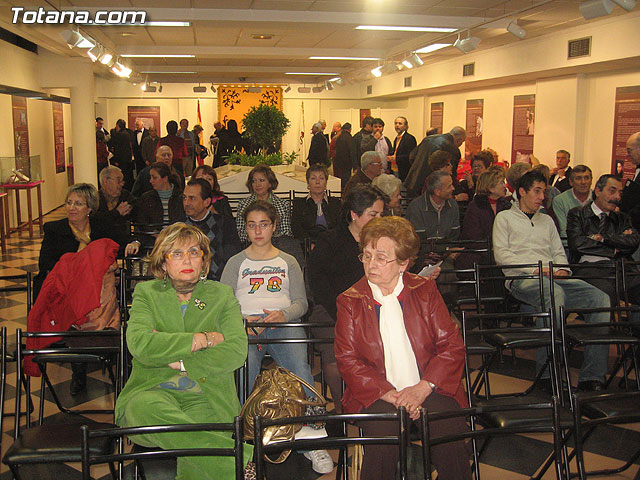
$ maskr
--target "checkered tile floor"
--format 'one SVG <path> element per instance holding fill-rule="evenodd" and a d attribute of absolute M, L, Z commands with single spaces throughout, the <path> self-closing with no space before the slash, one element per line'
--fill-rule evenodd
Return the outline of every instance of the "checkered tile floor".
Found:
<path fill-rule="evenodd" d="M 484 456 L 481 468 L 482 478 L 486 480 L 526 479 L 536 472 L 552 449 L 550 435 L 538 434 L 494 439 Z M 640 447 L 640 424 L 622 427 L 613 426 L 600 429 L 587 443 L 586 461 L 589 468 L 611 468 L 619 465 Z M 112 388 L 107 375 L 98 370 L 90 371 L 87 392 L 76 397 L 69 396 L 71 371 L 68 365 L 51 367 L 51 376 L 65 405 L 86 408 L 112 408 Z M 28 271 L 36 272 L 41 240 L 40 234 L 36 228 L 33 239 L 28 237 L 28 233 L 14 234 L 8 239 L 8 251 L 0 257 L 0 273 L 5 274 L 18 274 Z M 495 368 L 491 375 L 492 392 L 496 393 L 526 388 L 531 382 L 534 368 L 533 357 L 522 354 L 514 362 L 509 358 Z M 335 472 L 321 476 L 312 471 L 309 461 L 299 454 L 292 454 L 284 464 L 269 468 L 269 479 L 335 479 Z M 19 327 L 26 328 L 26 298 L 24 293 L 0 294 L 0 325 L 5 326 L 10 333 Z M 23 479 L 80 479 L 79 464 L 47 465 L 23 471 Z M 45 421 L 53 423 L 70 422 L 82 422 L 84 417 L 60 414 L 49 396 L 45 401 Z M 13 412 L 15 395 L 15 365 L 9 365 L 6 411 Z M 152 470 L 147 469 L 147 479 L 171 479 L 176 472 L 166 463 Z M 2 455 L 12 442 L 13 418 L 8 418 L 4 424 L 2 434 Z M 640 460 L 625 473 L 607 478 L 624 479 L 640 479 Z M 97 479 L 108 478 L 108 469 L 95 467 L 92 471 L 92 476 Z M 60 208 L 46 216 L 45 221 L 56 220 L 65 216 Z M 0 465 L 0 480 L 10 479 L 11 475 L 5 466 Z M 421 463 L 418 457 L 411 460 L 411 478 L 417 478 L 415 464 Z M 108 415 L 91 415 L 91 419 L 108 422 L 113 419 Z M 38 398 L 40 387 L 37 381 L 32 385 L 34 399 Z M 552 472 L 546 472 L 545 479 L 555 478 Z M 574 358 L 575 365 L 579 365 L 581 358 Z M 337 452 L 331 452 L 332 456 L 337 460 Z"/>

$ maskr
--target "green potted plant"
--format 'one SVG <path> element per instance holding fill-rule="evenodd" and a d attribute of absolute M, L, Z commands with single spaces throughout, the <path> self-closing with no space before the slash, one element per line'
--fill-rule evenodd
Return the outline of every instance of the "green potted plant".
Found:
<path fill-rule="evenodd" d="M 261 146 L 262 156 L 267 158 L 267 150 L 269 146 L 273 145 L 281 139 L 287 131 L 291 123 L 280 109 L 275 106 L 270 106 L 266 104 L 252 107 L 245 115 L 242 122 L 246 136 L 254 143 Z"/>

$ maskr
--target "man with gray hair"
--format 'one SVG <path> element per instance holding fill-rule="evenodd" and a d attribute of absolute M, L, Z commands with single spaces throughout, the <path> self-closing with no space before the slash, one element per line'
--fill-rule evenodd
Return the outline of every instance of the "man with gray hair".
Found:
<path fill-rule="evenodd" d="M 447 241 L 453 241 L 458 240 L 460 234 L 459 211 L 457 203 L 453 198 L 454 185 L 451 175 L 444 171 L 434 171 L 427 179 L 425 194 L 416 198 L 408 205 L 407 218 L 414 226 L 417 232 L 423 232 L 427 238 L 443 239 Z"/>
<path fill-rule="evenodd" d="M 169 145 L 160 145 L 157 149 L 155 155 L 155 160 L 166 164 L 170 168 L 172 176 L 176 182 L 180 185 L 183 191 L 185 187 L 185 178 L 172 166 L 173 155 L 173 151 Z M 148 166 L 142 170 L 137 177 L 132 190 L 132 194 L 138 198 L 148 191 L 152 190 L 152 187 L 150 183 L 150 166 Z"/>
<path fill-rule="evenodd" d="M 629 159 L 635 168 L 635 171 L 632 178 L 622 182 L 624 187 L 620 204 L 620 210 L 630 215 L 634 228 L 640 229 L 640 132 L 635 132 L 627 139 L 626 146 L 627 154 Z"/>
<path fill-rule="evenodd" d="M 431 154 L 439 150 L 443 150 L 449 152 L 452 156 L 452 175 L 456 175 L 458 164 L 461 158 L 460 147 L 466 138 L 466 130 L 460 126 L 456 126 L 451 129 L 449 133 L 425 137 L 422 141 L 410 154 L 409 159 L 411 166 L 404 182 L 409 197 L 414 197 L 419 195 L 428 173 L 428 160 Z"/>
<path fill-rule="evenodd" d="M 308 158 L 308 162 L 309 166 L 320 163 L 325 165 L 329 165 L 329 148 L 328 141 L 323 132 L 322 123 L 318 122 L 313 125 L 311 132 L 312 138 Z"/>
<path fill-rule="evenodd" d="M 362 154 L 360 161 L 361 167 L 349 180 L 342 194 L 343 200 L 355 186 L 359 184 L 370 184 L 372 180 L 382 173 L 382 162 L 379 154 L 375 151 L 367 151 Z"/>
<path fill-rule="evenodd" d="M 119 230 L 119 233 L 123 238 L 129 236 L 130 226 L 130 222 L 133 217 L 133 209 L 135 205 L 135 199 L 130 192 L 123 188 L 124 184 L 124 176 L 120 168 L 113 166 L 107 166 L 100 172 L 99 177 L 100 190 L 99 191 L 99 206 L 95 214 L 96 218 L 100 218 L 105 224 L 110 225 L 115 229 Z"/>

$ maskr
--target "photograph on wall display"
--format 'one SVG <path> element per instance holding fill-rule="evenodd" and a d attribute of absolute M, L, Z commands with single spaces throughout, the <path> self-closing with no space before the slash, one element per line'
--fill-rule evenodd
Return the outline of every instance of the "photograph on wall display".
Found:
<path fill-rule="evenodd" d="M 360 116 L 360 127 L 361 129 L 363 125 L 363 121 L 367 116 L 371 116 L 371 109 L 361 109 L 359 110 Z"/>
<path fill-rule="evenodd" d="M 18 96 L 12 96 L 13 129 L 14 139 L 15 163 L 15 168 L 30 178 L 30 159 L 29 138 L 27 108 L 27 98 Z"/>
<path fill-rule="evenodd" d="M 631 180 L 634 178 L 636 167 L 629 159 L 626 148 L 626 143 L 629 136 L 636 132 L 640 131 L 640 86 L 617 87 L 616 90 L 613 136 L 612 157 L 611 166 L 612 172 L 622 176 L 626 180 Z"/>
<path fill-rule="evenodd" d="M 534 128 L 535 124 L 535 93 L 528 95 L 522 95 L 514 96 L 513 113 L 512 142 L 511 163 L 531 163 L 530 157 L 533 153 Z"/>
<path fill-rule="evenodd" d="M 430 124 L 429 131 L 437 129 L 435 133 L 439 134 L 443 134 L 443 122 L 444 102 L 437 102 L 435 103 L 431 103 L 430 116 Z"/>
<path fill-rule="evenodd" d="M 160 106 L 129 106 L 128 109 L 127 126 L 133 130 L 135 130 L 135 124 L 137 120 L 142 120 L 145 130 L 155 126 L 160 136 L 162 127 L 160 120 Z"/>
<path fill-rule="evenodd" d="M 54 141 L 55 157 L 56 173 L 61 173 L 65 171 L 65 152 L 64 129 L 63 104 L 56 102 L 52 102 L 52 111 L 54 131 Z"/>

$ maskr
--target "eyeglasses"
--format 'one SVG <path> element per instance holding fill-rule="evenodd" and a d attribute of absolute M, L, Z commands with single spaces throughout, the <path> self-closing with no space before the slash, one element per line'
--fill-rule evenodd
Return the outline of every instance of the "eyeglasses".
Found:
<path fill-rule="evenodd" d="M 362 254 L 362 253 L 358 255 L 358 259 L 363 263 L 373 263 L 379 266 L 385 266 L 392 262 L 397 261 L 397 258 L 393 259 L 387 259 L 386 257 L 375 255 L 377 256 L 373 256 L 369 254 Z"/>
<path fill-rule="evenodd" d="M 64 204 L 68 207 L 72 207 L 73 206 L 77 208 L 81 208 L 86 206 L 87 204 L 87 203 L 76 201 L 67 200 Z"/>
<path fill-rule="evenodd" d="M 250 222 L 252 223 L 247 223 L 247 229 L 252 230 L 254 230 L 259 227 L 262 230 L 266 229 L 272 225 L 272 222 L 262 222 L 256 223 Z"/>
<path fill-rule="evenodd" d="M 190 259 L 194 259 L 198 258 L 203 257 L 204 253 L 200 248 L 196 248 L 194 247 L 185 252 L 178 250 L 165 254 L 165 257 L 171 260 L 176 261 L 182 261 L 187 255 Z"/>

